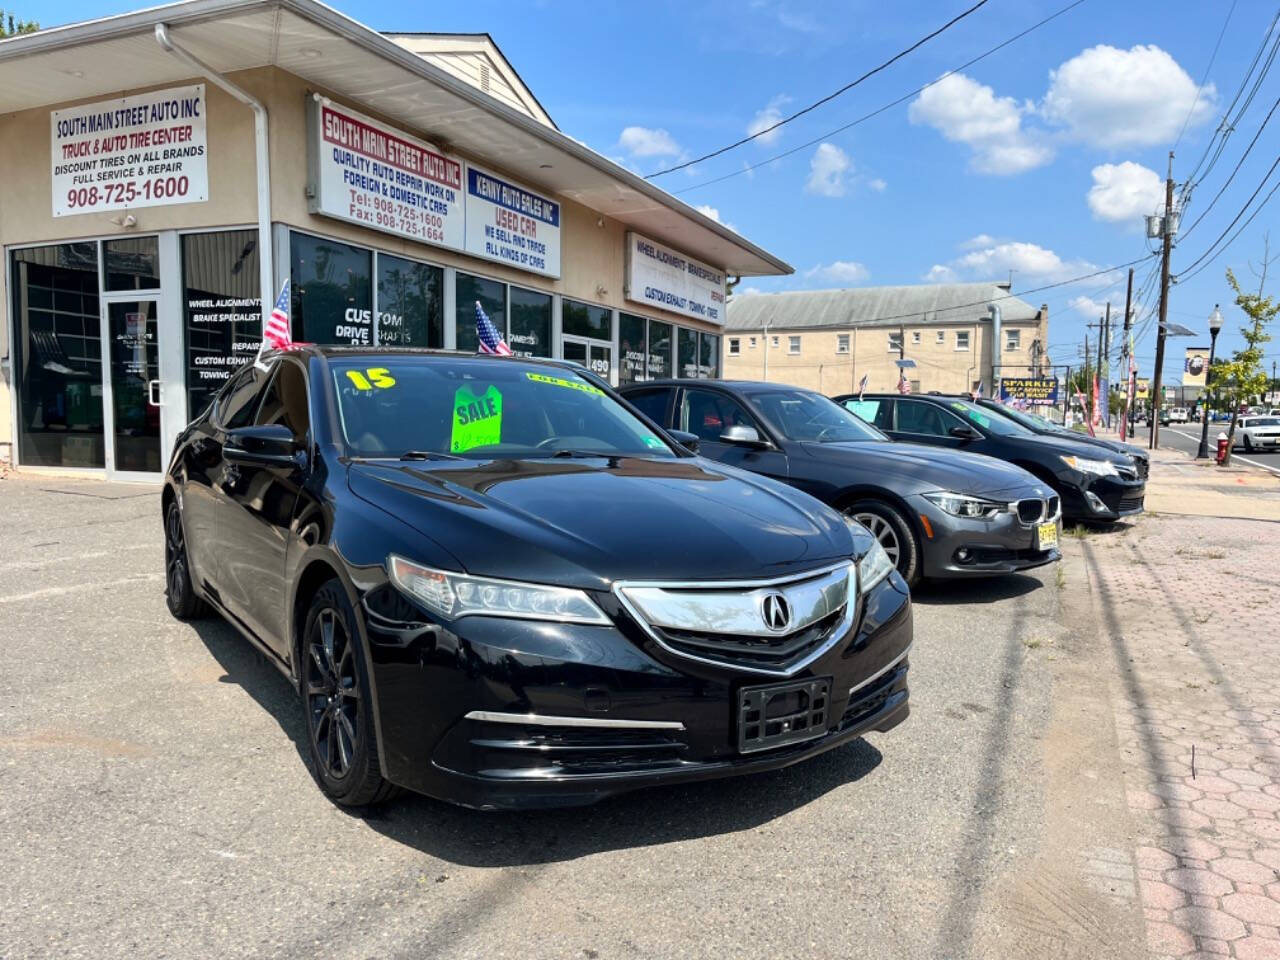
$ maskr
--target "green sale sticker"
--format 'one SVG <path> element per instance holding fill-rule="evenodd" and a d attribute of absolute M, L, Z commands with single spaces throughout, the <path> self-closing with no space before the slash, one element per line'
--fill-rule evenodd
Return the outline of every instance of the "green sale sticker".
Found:
<path fill-rule="evenodd" d="M 476 394 L 468 384 L 457 389 L 454 398 L 454 410 L 450 450 L 456 453 L 479 447 L 498 444 L 501 436 L 503 398 L 498 388 L 491 386 L 482 393 Z"/>

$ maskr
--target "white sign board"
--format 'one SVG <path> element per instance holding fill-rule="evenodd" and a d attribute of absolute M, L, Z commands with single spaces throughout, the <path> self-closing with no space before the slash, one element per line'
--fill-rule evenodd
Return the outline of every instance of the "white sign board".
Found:
<path fill-rule="evenodd" d="M 671 248 L 631 231 L 627 236 L 626 279 L 623 295 L 629 300 L 720 325 L 724 325 L 725 275 L 723 271 L 688 257 Z"/>
<path fill-rule="evenodd" d="M 54 217 L 204 201 L 208 199 L 205 85 L 199 84 L 157 91 L 51 112 L 52 209 Z"/>
<path fill-rule="evenodd" d="M 311 211 L 429 244 L 456 250 L 464 248 L 463 162 L 351 109 L 311 100 L 312 188 Z"/>
<path fill-rule="evenodd" d="M 559 203 L 469 163 L 467 168 L 466 219 L 466 253 L 505 264 L 515 268 L 559 278 L 561 263 L 560 240 L 561 207 Z"/>

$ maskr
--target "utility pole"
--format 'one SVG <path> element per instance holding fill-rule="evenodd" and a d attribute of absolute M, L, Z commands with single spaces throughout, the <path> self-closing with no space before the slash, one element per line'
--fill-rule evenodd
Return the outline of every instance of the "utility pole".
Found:
<path fill-rule="evenodd" d="M 1125 440 L 1128 430 L 1128 421 L 1131 414 L 1131 406 L 1134 401 L 1131 388 L 1132 378 L 1129 371 L 1130 366 L 1129 347 L 1129 336 L 1131 325 L 1131 309 L 1134 268 L 1129 267 L 1122 337 L 1122 351 L 1121 370 L 1125 378 L 1125 401 L 1120 428 L 1120 440 Z"/>
<path fill-rule="evenodd" d="M 1165 210 L 1161 227 L 1162 241 L 1161 288 L 1159 305 L 1157 347 L 1152 381 L 1149 449 L 1154 449 L 1158 446 L 1160 410 L 1162 399 L 1162 369 L 1164 361 L 1170 278 L 1170 257 L 1174 231 L 1173 220 L 1173 202 L 1174 182 L 1172 176 L 1173 151 L 1169 152 Z"/>
<path fill-rule="evenodd" d="M 1066 375 L 1063 385 L 1063 389 L 1065 394 L 1063 406 L 1063 427 L 1068 426 L 1068 422 L 1071 397 L 1071 367 L 1068 363 L 1066 366 Z"/>
<path fill-rule="evenodd" d="M 1084 362 L 1083 375 L 1085 379 L 1085 398 L 1086 402 L 1083 406 L 1083 411 L 1089 424 L 1092 424 L 1093 416 L 1093 399 L 1092 386 L 1089 382 L 1089 343 L 1088 334 L 1086 334 L 1084 344 Z M 1089 327 L 1094 326 L 1089 323 Z"/>
<path fill-rule="evenodd" d="M 1111 304 L 1107 300 L 1105 307 L 1105 313 L 1099 346 L 1099 359 L 1100 395 L 1099 400 L 1102 404 L 1101 419 L 1106 426 L 1110 426 L 1109 417 L 1109 394 L 1110 390 L 1109 377 L 1111 330 L 1110 326 Z"/>

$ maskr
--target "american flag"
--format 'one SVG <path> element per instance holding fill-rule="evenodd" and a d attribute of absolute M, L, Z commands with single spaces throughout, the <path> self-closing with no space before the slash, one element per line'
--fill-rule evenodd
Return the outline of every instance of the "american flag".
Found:
<path fill-rule="evenodd" d="M 868 384 L 869 374 L 864 374 L 860 382 L 858 391 L 860 400 L 861 400 Z"/>
<path fill-rule="evenodd" d="M 900 379 L 898 385 L 898 390 L 900 394 L 909 394 L 911 390 L 910 384 L 907 378 L 904 368 L 900 373 Z"/>
<path fill-rule="evenodd" d="M 479 343 L 478 348 L 480 352 L 493 355 L 506 356 L 512 355 L 512 351 L 503 338 L 494 324 L 485 313 L 479 301 L 475 301 L 476 315 L 476 326 Z"/>
<path fill-rule="evenodd" d="M 974 402 L 978 401 L 982 395 L 983 384 L 980 380 L 972 390 L 971 397 Z"/>
<path fill-rule="evenodd" d="M 291 345 L 289 310 L 290 304 L 290 280 L 286 279 L 270 315 L 265 324 L 263 334 L 263 348 L 288 349 Z"/>

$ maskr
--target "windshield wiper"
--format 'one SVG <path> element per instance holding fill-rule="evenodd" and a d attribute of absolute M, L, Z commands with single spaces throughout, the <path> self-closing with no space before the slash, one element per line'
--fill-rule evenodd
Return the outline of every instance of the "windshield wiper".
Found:
<path fill-rule="evenodd" d="M 417 460 L 432 460 L 459 461 L 465 459 L 455 455 L 431 451 L 415 450 L 410 450 L 401 454 L 398 459 L 402 461 Z"/>
<path fill-rule="evenodd" d="M 551 454 L 551 458 L 608 458 L 616 456 L 618 454 L 596 451 L 587 451 L 567 448 L 557 450 Z"/>

